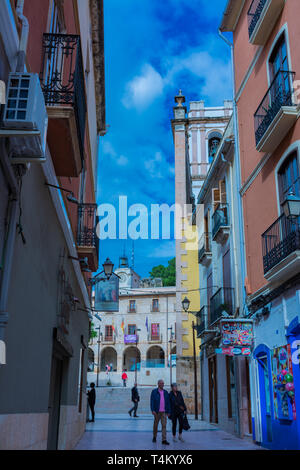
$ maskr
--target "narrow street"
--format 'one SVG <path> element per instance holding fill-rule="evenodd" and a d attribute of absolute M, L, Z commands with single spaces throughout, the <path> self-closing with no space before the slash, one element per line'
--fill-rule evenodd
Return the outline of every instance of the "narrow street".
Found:
<path fill-rule="evenodd" d="M 139 418 L 130 418 L 128 414 L 119 412 L 122 407 L 125 409 L 131 407 L 131 402 L 127 400 L 129 396 L 129 390 L 124 390 L 120 388 L 100 389 L 97 390 L 98 402 L 96 409 L 96 416 L 95 423 L 87 423 L 86 431 L 75 450 L 198 450 L 261 450 L 260 447 L 247 440 L 242 440 L 232 435 L 220 430 L 216 426 L 200 420 L 195 421 L 193 417 L 189 416 L 189 421 L 191 426 L 191 430 L 183 433 L 184 442 L 173 442 L 171 431 L 171 422 L 169 419 L 167 426 L 169 446 L 163 446 L 161 443 L 161 433 L 158 434 L 157 443 L 152 443 L 153 416 L 148 412 L 144 412 L 147 408 L 149 396 L 151 389 L 148 388 L 141 391 L 141 403 L 140 408 L 141 412 L 138 411 Z M 114 397 L 108 400 L 109 395 Z M 115 408 L 115 414 L 111 408 Z"/>
<path fill-rule="evenodd" d="M 75 450 L 261 450 L 261 448 L 247 440 L 241 440 L 230 434 L 219 430 L 214 426 L 201 420 L 197 421 L 190 417 L 189 420 L 191 426 L 191 430 L 183 434 L 184 442 L 173 442 L 171 435 L 171 424 L 169 420 L 168 425 L 168 434 L 169 446 L 162 446 L 160 435 L 158 435 L 157 444 L 152 443 L 152 435 L 153 417 L 149 414 L 143 414 L 138 418 L 134 419 L 125 414 L 119 414 L 103 415 L 97 414 L 95 423 L 88 423 L 85 433 Z"/>

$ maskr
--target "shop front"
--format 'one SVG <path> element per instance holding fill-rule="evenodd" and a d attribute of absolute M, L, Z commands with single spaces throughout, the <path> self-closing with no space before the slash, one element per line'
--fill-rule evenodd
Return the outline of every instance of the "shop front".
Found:
<path fill-rule="evenodd" d="M 255 427 L 256 433 L 255 439 L 264 447 L 276 450 L 300 450 L 300 431 L 299 420 L 300 398 L 300 368 L 299 364 L 300 352 L 300 326 L 298 316 L 286 327 L 286 341 L 279 346 L 273 343 L 273 348 L 267 345 L 262 343 L 257 346 L 253 352 L 254 370 L 256 370 L 256 388 L 258 396 L 258 402 Z M 278 330 L 274 330 L 277 336 L 283 336 Z"/>

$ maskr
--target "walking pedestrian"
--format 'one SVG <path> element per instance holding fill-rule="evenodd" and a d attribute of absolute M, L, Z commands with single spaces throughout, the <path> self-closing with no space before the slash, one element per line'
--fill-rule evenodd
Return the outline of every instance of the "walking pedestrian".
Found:
<path fill-rule="evenodd" d="M 132 412 L 134 412 L 134 414 L 133 416 L 137 418 L 138 416 L 137 414 L 138 404 L 140 400 L 139 391 L 138 393 L 137 383 L 135 383 L 133 388 L 131 389 L 132 397 L 132 401 L 134 404 L 134 406 L 128 411 L 129 415 L 132 416 Z"/>
<path fill-rule="evenodd" d="M 123 387 L 126 387 L 126 384 L 128 377 L 125 370 L 123 370 L 122 377 L 123 383 Z"/>
<path fill-rule="evenodd" d="M 177 442 L 176 436 L 177 420 L 179 424 L 179 433 L 178 437 L 181 442 L 185 442 L 182 437 L 183 424 L 184 414 L 186 414 L 186 406 L 182 394 L 178 389 L 176 382 L 171 385 L 171 391 L 169 395 L 170 398 L 171 410 L 172 429 L 173 441 Z"/>
<path fill-rule="evenodd" d="M 152 442 L 156 442 L 157 438 L 157 434 L 159 421 L 161 421 L 162 427 L 162 444 L 169 445 L 167 438 L 166 428 L 167 422 L 167 416 L 171 417 L 171 409 L 170 400 L 168 392 L 164 388 L 164 381 L 159 379 L 158 384 L 158 388 L 152 390 L 150 402 L 151 411 L 154 417 L 153 434 L 153 438 Z"/>
<path fill-rule="evenodd" d="M 89 422 L 95 422 L 95 408 L 96 396 L 95 387 L 95 383 L 92 382 L 90 385 L 91 388 L 92 389 L 87 392 L 88 397 L 88 401 L 89 407 L 91 411 L 92 416 L 92 420 L 89 420 Z"/>

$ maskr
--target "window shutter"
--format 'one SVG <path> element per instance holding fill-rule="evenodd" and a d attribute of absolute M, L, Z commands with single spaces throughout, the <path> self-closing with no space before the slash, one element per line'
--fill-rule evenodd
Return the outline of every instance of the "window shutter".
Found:
<path fill-rule="evenodd" d="M 214 188 L 212 191 L 213 208 L 214 210 L 215 211 L 217 207 L 220 203 L 221 202 L 220 195 L 220 189 L 218 188 Z"/>
<path fill-rule="evenodd" d="M 219 182 L 220 199 L 220 200 L 222 203 L 226 203 L 227 201 L 226 187 L 226 183 L 225 180 L 223 180 Z"/>

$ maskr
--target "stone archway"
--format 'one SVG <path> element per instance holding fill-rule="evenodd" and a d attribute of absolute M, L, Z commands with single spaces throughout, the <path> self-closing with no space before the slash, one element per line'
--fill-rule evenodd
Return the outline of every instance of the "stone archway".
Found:
<path fill-rule="evenodd" d="M 113 347 L 109 346 L 105 348 L 104 348 L 101 353 L 101 363 L 100 361 L 101 367 L 100 371 L 106 371 L 106 365 L 112 366 L 112 371 L 116 371 L 117 369 L 117 354 L 116 350 Z"/>
<path fill-rule="evenodd" d="M 147 352 L 146 359 L 146 367 L 149 368 L 161 368 L 165 367 L 165 353 L 163 349 L 159 346 L 155 345 L 150 347 Z"/>
<path fill-rule="evenodd" d="M 123 357 L 123 369 L 130 372 L 135 371 L 136 364 L 137 362 L 137 370 L 140 370 L 141 358 L 141 354 L 139 349 L 135 346 L 129 346 L 124 350 Z"/>

